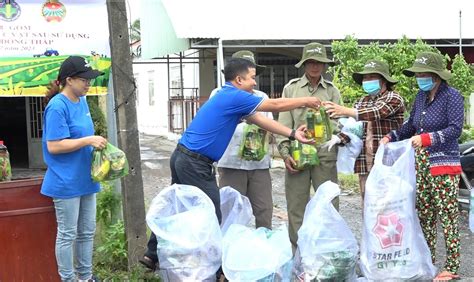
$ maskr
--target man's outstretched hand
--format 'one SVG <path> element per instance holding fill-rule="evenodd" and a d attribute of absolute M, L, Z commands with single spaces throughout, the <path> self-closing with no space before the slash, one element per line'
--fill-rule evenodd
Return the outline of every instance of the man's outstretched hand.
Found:
<path fill-rule="evenodd" d="M 302 125 L 296 130 L 295 135 L 295 139 L 304 144 L 314 144 L 315 142 L 315 140 L 313 139 L 309 139 L 305 137 L 306 125 Z"/>

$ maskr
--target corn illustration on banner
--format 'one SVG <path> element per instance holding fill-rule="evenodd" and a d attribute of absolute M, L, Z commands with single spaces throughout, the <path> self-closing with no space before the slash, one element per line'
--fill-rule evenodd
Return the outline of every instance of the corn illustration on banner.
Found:
<path fill-rule="evenodd" d="M 43 96 L 51 80 L 57 79 L 59 68 L 64 59 L 71 55 L 84 56 L 92 68 L 105 72 L 106 74 L 94 80 L 87 94 L 94 95 L 107 94 L 107 88 L 111 63 L 109 44 L 109 36 L 106 0 L 0 0 L 0 97 L 23 96 Z"/>

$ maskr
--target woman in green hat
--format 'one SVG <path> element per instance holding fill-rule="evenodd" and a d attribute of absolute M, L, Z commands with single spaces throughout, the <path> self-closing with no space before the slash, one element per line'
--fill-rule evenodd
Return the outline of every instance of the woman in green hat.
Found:
<path fill-rule="evenodd" d="M 397 93 L 392 90 L 393 85 L 398 82 L 390 76 L 388 63 L 382 61 L 373 59 L 367 61 L 362 72 L 353 73 L 353 78 L 364 90 L 368 94 L 355 103 L 354 108 L 349 108 L 330 102 L 325 102 L 324 105 L 331 117 L 340 117 L 344 116 L 353 117 L 359 121 L 363 121 L 364 129 L 362 138 L 363 144 L 362 150 L 355 163 L 354 172 L 358 174 L 362 200 L 364 197 L 365 185 L 368 174 L 373 164 L 376 150 L 381 139 L 389 132 L 400 127 L 403 122 L 403 116 L 405 109 L 402 97 Z M 335 140 L 341 143 L 346 143 L 350 141 L 348 137 L 341 132 Z"/>
<path fill-rule="evenodd" d="M 393 131 L 383 138 L 382 143 L 387 143 L 391 141 L 398 141 L 410 138 L 415 149 L 417 190 L 416 207 L 425 238 L 430 248 L 433 262 L 435 261 L 435 252 L 437 232 L 437 218 L 439 214 L 446 243 L 447 259 L 444 269 L 434 280 L 450 280 L 460 278 L 457 274 L 460 263 L 460 241 L 458 229 L 458 222 L 459 212 L 457 200 L 461 170 L 458 141 L 461 134 L 464 118 L 463 98 L 459 91 L 449 86 L 447 82 L 451 77 L 451 73 L 446 69 L 446 65 L 443 55 L 431 52 L 421 52 L 417 56 L 412 67 L 402 71 L 406 76 L 415 76 L 420 89 L 417 95 L 409 118 L 399 130 Z"/>

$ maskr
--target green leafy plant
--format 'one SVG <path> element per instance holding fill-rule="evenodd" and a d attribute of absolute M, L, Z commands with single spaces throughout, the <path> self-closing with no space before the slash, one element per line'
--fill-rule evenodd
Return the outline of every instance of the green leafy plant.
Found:
<path fill-rule="evenodd" d="M 98 96 L 87 96 L 87 101 L 92 119 L 94 124 L 95 134 L 100 136 L 107 137 L 107 124 L 105 116 L 102 110 L 100 109 L 98 101 Z"/>
<path fill-rule="evenodd" d="M 459 90 L 465 99 L 465 109 L 467 109 L 469 105 L 469 97 L 474 91 L 474 76 L 470 66 L 465 60 L 463 56 L 457 54 L 454 59 L 452 65 L 452 72 L 453 76 L 450 82 L 451 86 Z"/>
<path fill-rule="evenodd" d="M 465 126 L 465 128 L 463 128 L 461 135 L 458 141 L 460 144 L 465 143 L 469 141 L 474 140 L 474 127 Z"/>
<path fill-rule="evenodd" d="M 418 91 L 416 84 L 414 79 L 404 76 L 402 71 L 412 65 L 417 53 L 423 51 L 428 51 L 439 52 L 439 51 L 420 40 L 412 43 L 406 36 L 394 43 L 381 44 L 374 42 L 364 46 L 359 46 L 357 39 L 351 36 L 347 36 L 343 41 L 333 41 L 332 46 L 333 57 L 340 63 L 328 69 L 334 78 L 333 82 L 338 87 L 342 94 L 346 105 L 351 106 L 361 97 L 365 94 L 360 86 L 353 81 L 352 74 L 361 70 L 368 59 L 380 59 L 386 61 L 389 65 L 393 77 L 399 81 L 395 86 L 396 91 L 404 98 L 407 106 L 410 107 L 414 98 Z"/>
<path fill-rule="evenodd" d="M 95 257 L 96 267 L 105 267 L 113 271 L 118 270 L 126 270 L 128 266 L 127 255 L 127 245 L 123 221 L 118 221 L 114 224 L 105 229 L 101 239 L 101 243 L 96 249 L 95 253 Z"/>
<path fill-rule="evenodd" d="M 113 191 L 113 187 L 111 182 L 101 182 L 102 189 L 100 193 L 98 193 L 97 198 L 97 221 L 105 227 L 110 226 L 113 222 L 117 213 L 120 209 L 121 200 L 119 196 Z"/>

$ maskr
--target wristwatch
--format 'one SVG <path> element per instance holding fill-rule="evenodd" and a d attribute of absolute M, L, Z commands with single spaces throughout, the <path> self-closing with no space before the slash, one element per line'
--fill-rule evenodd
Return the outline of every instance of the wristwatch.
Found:
<path fill-rule="evenodd" d="M 296 140 L 295 136 L 296 132 L 295 128 L 294 130 L 293 128 L 292 130 L 289 137 L 287 138 L 291 141 L 292 141 Z"/>

